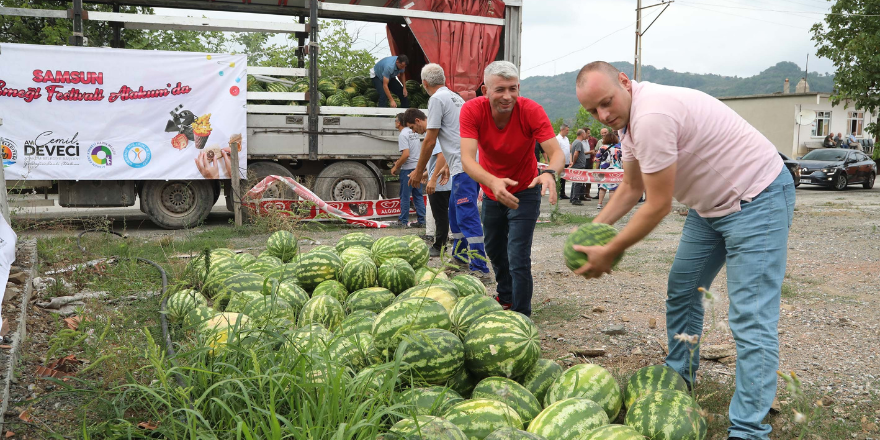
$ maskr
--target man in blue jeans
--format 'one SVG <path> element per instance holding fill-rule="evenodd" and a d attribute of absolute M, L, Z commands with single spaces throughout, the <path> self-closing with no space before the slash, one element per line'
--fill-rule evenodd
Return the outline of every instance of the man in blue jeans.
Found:
<path fill-rule="evenodd" d="M 564 155 L 558 144 L 549 119 L 542 107 L 532 100 L 519 96 L 519 81 L 517 67 L 508 61 L 496 61 L 486 67 L 484 74 L 483 96 L 471 100 L 463 106 L 460 114 L 462 142 L 462 161 L 465 172 L 480 184 L 486 196 L 483 201 L 482 212 L 486 251 L 496 274 L 498 301 L 505 308 L 530 316 L 533 287 L 530 256 L 534 230 L 539 214 L 542 193 L 550 192 L 550 204 L 556 204 L 555 175 L 563 170 Z M 548 158 L 550 169 L 538 174 L 534 146 L 537 139 Z"/>
<path fill-rule="evenodd" d="M 679 372 L 690 384 L 694 383 L 699 360 L 698 347 L 692 342 L 702 334 L 704 314 L 700 287 L 707 289 L 726 262 L 729 300 L 729 326 L 737 346 L 736 389 L 729 407 L 729 439 L 768 440 L 771 426 L 763 422 L 776 395 L 779 349 L 777 328 L 782 281 L 785 273 L 788 237 L 795 203 L 794 185 L 773 144 L 726 105 L 708 95 L 695 90 L 632 81 L 608 63 L 599 61 L 584 65 L 576 80 L 576 94 L 582 106 L 601 122 L 621 132 L 624 181 L 594 222 L 613 224 L 635 207 L 644 190 L 648 197 L 617 236 L 604 246 L 574 247 L 588 256 L 588 264 L 574 272 L 593 279 L 611 271 L 612 261 L 626 249 L 645 238 L 671 210 L 673 197 L 690 208 L 668 279 L 666 307 L 669 352 L 665 363 Z M 741 157 L 750 158 L 744 166 Z"/>
<path fill-rule="evenodd" d="M 401 211 L 398 222 L 392 226 L 396 227 L 425 227 L 426 207 L 420 184 L 416 187 L 410 187 L 409 175 L 415 168 L 420 156 L 421 144 L 418 134 L 412 131 L 404 122 L 404 113 L 396 114 L 395 126 L 399 131 L 398 143 L 401 154 L 400 158 L 396 161 L 391 170 L 391 174 L 396 175 L 400 170 L 400 203 Z M 410 197 L 413 199 L 418 219 L 417 223 L 409 224 Z"/>

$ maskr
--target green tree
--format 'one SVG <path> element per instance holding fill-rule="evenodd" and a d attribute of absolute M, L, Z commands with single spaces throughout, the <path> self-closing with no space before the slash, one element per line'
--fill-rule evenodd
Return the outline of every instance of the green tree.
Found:
<path fill-rule="evenodd" d="M 813 37 L 817 47 L 817 55 L 831 60 L 837 71 L 834 81 L 836 89 L 832 94 L 831 100 L 834 105 L 842 102 L 854 104 L 854 107 L 873 113 L 880 105 L 880 58 L 877 54 L 877 50 L 880 45 L 880 20 L 876 19 L 880 12 L 880 0 L 837 0 L 831 7 L 831 13 L 826 16 L 824 23 L 817 23 L 812 27 Z M 866 126 L 866 131 L 875 135 L 880 134 L 880 129 L 875 121 Z"/>
<path fill-rule="evenodd" d="M 322 76 L 327 77 L 342 76 L 346 78 L 353 76 L 369 76 L 369 70 L 373 68 L 377 60 L 370 50 L 364 49 L 353 49 L 354 45 L 360 41 L 359 34 L 359 28 L 351 28 L 351 24 L 338 20 L 322 20 L 320 42 L 321 50 L 319 56 L 319 66 Z"/>

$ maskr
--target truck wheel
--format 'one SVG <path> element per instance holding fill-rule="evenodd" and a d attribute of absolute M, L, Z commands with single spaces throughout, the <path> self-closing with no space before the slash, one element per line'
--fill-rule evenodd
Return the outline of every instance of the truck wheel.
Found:
<path fill-rule="evenodd" d="M 361 163 L 349 161 L 334 162 L 327 167 L 318 175 L 315 187 L 315 192 L 317 196 L 326 201 L 340 201 L 375 200 L 379 198 L 380 192 L 380 183 L 377 178 L 369 168 Z"/>
<path fill-rule="evenodd" d="M 215 194 L 212 182 L 204 180 L 194 181 L 146 181 L 141 194 L 141 204 L 152 221 L 159 226 L 166 229 L 180 229 L 198 226 L 207 218 L 211 210 Z"/>
<path fill-rule="evenodd" d="M 292 178 L 295 176 L 285 167 L 276 162 L 249 162 L 247 173 L 248 178 L 247 185 L 243 190 L 246 194 L 252 188 L 268 176 L 273 175 Z M 286 183 L 279 182 L 275 182 L 267 188 L 263 194 L 263 198 L 295 199 L 298 198 L 295 192 L 288 187 Z"/>

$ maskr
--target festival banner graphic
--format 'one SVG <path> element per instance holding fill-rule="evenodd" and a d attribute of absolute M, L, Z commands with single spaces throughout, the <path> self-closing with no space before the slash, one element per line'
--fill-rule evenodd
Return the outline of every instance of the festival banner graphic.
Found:
<path fill-rule="evenodd" d="M 13 44 L 2 43 L 0 47 L 0 147 L 7 180 L 105 180 L 228 179 L 232 173 L 230 154 L 239 154 L 239 175 L 243 177 L 246 164 L 246 56 L 237 55 Z"/>

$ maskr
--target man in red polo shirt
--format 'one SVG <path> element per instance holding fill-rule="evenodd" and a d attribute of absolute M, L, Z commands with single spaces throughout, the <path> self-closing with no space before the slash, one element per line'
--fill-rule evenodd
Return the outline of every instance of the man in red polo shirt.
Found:
<path fill-rule="evenodd" d="M 486 196 L 483 202 L 481 215 L 485 239 L 485 249 L 496 275 L 498 300 L 505 307 L 530 317 L 533 286 L 530 255 L 534 230 L 539 213 L 542 194 L 549 193 L 551 205 L 556 203 L 556 175 L 563 170 L 564 158 L 549 119 L 542 107 L 533 101 L 519 96 L 518 69 L 508 61 L 495 61 L 484 70 L 483 96 L 466 102 L 460 111 L 461 141 L 461 159 L 464 171 L 479 184 Z M 538 175 L 534 147 L 536 140 L 549 159 L 549 168 Z M 479 164 L 475 159 L 479 149 Z"/>

